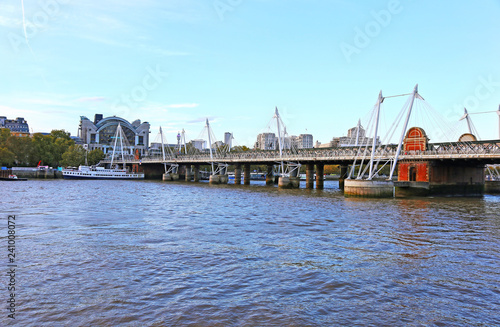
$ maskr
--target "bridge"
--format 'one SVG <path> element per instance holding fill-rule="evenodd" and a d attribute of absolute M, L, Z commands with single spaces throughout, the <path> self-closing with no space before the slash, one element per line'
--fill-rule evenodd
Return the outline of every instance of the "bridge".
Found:
<path fill-rule="evenodd" d="M 400 122 L 406 116 L 399 143 L 389 143 L 380 141 L 377 133 L 380 108 L 384 99 L 397 96 L 383 97 L 381 91 L 374 109 L 372 124 L 373 136 L 356 145 L 330 148 L 298 149 L 285 147 L 286 129 L 276 108 L 274 117 L 278 133 L 276 150 L 230 152 L 229 147 L 215 147 L 209 146 L 208 151 L 189 152 L 185 146 L 174 150 L 164 146 L 162 131 L 160 127 L 161 143 L 161 153 L 144 157 L 123 157 L 103 160 L 103 164 L 117 163 L 129 166 L 136 170 L 144 171 L 146 178 L 156 178 L 166 180 L 177 180 L 182 176 L 186 180 L 199 181 L 200 166 L 210 166 L 210 183 L 228 183 L 227 171 L 229 166 L 234 167 L 235 184 L 241 184 L 243 171 L 243 184 L 250 184 L 251 165 L 267 165 L 267 184 L 273 184 L 279 176 L 279 187 L 298 187 L 301 166 L 306 166 L 306 188 L 314 188 L 313 176 L 316 175 L 316 188 L 321 189 L 324 185 L 324 165 L 340 165 L 340 186 L 343 187 L 346 180 L 351 185 L 345 193 L 355 196 L 380 196 L 382 191 L 386 197 L 395 188 L 400 196 L 423 195 L 441 194 L 462 195 L 482 195 L 485 182 L 485 165 L 500 164 L 500 140 L 477 140 L 470 129 L 470 118 L 465 108 L 470 133 L 463 134 L 458 141 L 431 143 L 424 129 L 419 127 L 407 128 L 414 103 L 425 100 L 418 94 L 417 85 L 413 92 L 400 96 L 410 95 L 409 99 L 398 118 Z M 208 136 L 208 143 L 212 146 L 213 134 L 207 119 L 205 128 Z M 390 167 L 389 177 L 379 175 L 384 167 Z M 387 185 L 381 187 L 383 178 Z M 392 131 L 386 132 L 394 134 L 395 126 Z"/>

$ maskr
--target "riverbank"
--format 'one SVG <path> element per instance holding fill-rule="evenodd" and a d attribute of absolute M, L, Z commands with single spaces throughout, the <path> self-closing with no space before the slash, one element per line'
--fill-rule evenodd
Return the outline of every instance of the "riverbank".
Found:
<path fill-rule="evenodd" d="M 52 179 L 63 178 L 61 170 L 57 168 L 47 167 L 14 167 L 10 168 L 2 167 L 2 171 L 10 171 L 12 175 L 16 175 L 19 178 L 27 178 L 31 179 L 35 178 L 46 179 Z"/>

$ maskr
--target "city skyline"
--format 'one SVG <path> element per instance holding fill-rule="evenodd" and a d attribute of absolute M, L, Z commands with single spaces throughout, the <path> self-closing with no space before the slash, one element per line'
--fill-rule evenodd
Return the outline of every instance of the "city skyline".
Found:
<path fill-rule="evenodd" d="M 385 95 L 409 93 L 418 82 L 421 94 L 431 106 L 459 129 L 466 133 L 465 121 L 458 123 L 465 106 L 470 113 L 497 110 L 500 103 L 500 72 L 496 64 L 500 47 L 495 37 L 499 27 L 500 2 L 491 0 L 472 3 L 434 3 L 430 1 L 367 1 L 355 4 L 342 1 L 197 1 L 150 1 L 138 3 L 112 1 L 77 3 L 59 0 L 49 0 L 33 3 L 8 0 L 0 5 L 0 33 L 4 36 L 0 54 L 4 75 L 0 82 L 0 114 L 9 118 L 24 117 L 34 132 L 49 132 L 53 129 L 64 129 L 76 136 L 80 116 L 92 117 L 97 112 L 107 117 L 115 115 L 131 121 L 138 119 L 150 122 L 152 140 L 161 125 L 169 142 L 184 128 L 188 139 L 198 139 L 208 118 L 219 141 L 225 131 L 234 133 L 233 145 L 253 146 L 257 135 L 265 132 L 277 106 L 290 135 L 311 134 L 322 143 L 343 135 L 370 112 L 381 89 Z M 498 115 L 490 113 L 471 116 L 481 139 L 498 139 Z M 396 115 L 401 103 L 396 100 L 387 105 L 387 120 Z"/>

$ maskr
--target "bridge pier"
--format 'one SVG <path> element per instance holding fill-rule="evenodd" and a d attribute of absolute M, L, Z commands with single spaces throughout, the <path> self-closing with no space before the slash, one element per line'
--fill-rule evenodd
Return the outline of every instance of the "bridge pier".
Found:
<path fill-rule="evenodd" d="M 348 166 L 346 165 L 340 165 L 340 170 L 339 183 L 339 187 L 342 191 L 344 188 L 345 182 L 344 182 L 348 175 Z"/>
<path fill-rule="evenodd" d="M 324 164 L 320 163 L 316 164 L 316 189 L 320 189 L 320 190 L 324 189 Z"/>
<path fill-rule="evenodd" d="M 270 186 L 274 185 L 274 166 L 272 165 L 267 165 L 266 183 L 266 185 Z"/>
<path fill-rule="evenodd" d="M 227 184 L 229 180 L 227 173 L 227 167 L 225 166 L 220 168 L 219 179 L 219 183 L 223 184 Z"/>
<path fill-rule="evenodd" d="M 290 176 L 283 176 L 279 177 L 278 183 L 278 187 L 281 188 L 285 189 L 298 188 L 300 187 L 300 178 L 298 177 L 299 171 L 299 169 L 295 169 L 290 172 Z"/>
<path fill-rule="evenodd" d="M 250 185 L 251 174 L 250 165 L 251 164 L 244 164 L 244 185 Z"/>
<path fill-rule="evenodd" d="M 398 180 L 395 184 L 395 197 L 422 196 L 481 196 L 484 194 L 485 186 L 484 165 L 466 161 L 462 162 L 452 161 L 430 160 L 401 160 L 398 166 Z"/>
<path fill-rule="evenodd" d="M 236 164 L 235 166 L 234 177 L 234 181 L 235 185 L 241 185 L 242 171 L 242 165 L 240 164 Z"/>
<path fill-rule="evenodd" d="M 171 177 L 173 181 L 178 181 L 179 179 L 179 177 L 178 166 L 176 166 L 172 168 L 172 170 Z"/>
<path fill-rule="evenodd" d="M 185 168 L 185 180 L 186 182 L 190 182 L 192 177 L 191 170 L 191 165 L 186 165 Z"/>
<path fill-rule="evenodd" d="M 312 163 L 308 163 L 306 166 L 306 188 L 309 189 L 313 189 L 314 187 L 314 164 Z"/>
<path fill-rule="evenodd" d="M 499 194 L 500 192 L 500 181 L 485 181 L 485 193 L 492 194 Z"/>
<path fill-rule="evenodd" d="M 200 180 L 200 166 L 198 165 L 193 165 L 193 181 L 195 182 L 199 182 Z"/>

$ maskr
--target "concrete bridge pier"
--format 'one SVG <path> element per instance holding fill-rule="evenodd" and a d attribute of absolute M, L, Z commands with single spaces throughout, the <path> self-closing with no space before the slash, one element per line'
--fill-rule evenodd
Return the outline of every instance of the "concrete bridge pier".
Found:
<path fill-rule="evenodd" d="M 299 171 L 300 170 L 296 169 L 290 172 L 290 176 L 283 176 L 279 177 L 278 186 L 279 188 L 288 189 L 295 188 L 299 188 L 300 184 L 300 179 L 298 176 Z"/>
<path fill-rule="evenodd" d="M 310 163 L 309 162 L 306 166 L 306 188 L 309 189 L 313 189 L 314 185 L 314 178 L 313 180 L 314 174 L 314 164 Z"/>
<path fill-rule="evenodd" d="M 217 175 L 219 174 L 215 175 L 210 175 L 209 178 L 209 184 L 220 184 L 221 182 L 221 178 L 220 180 L 221 175 Z"/>
<path fill-rule="evenodd" d="M 171 179 L 174 181 L 178 181 L 180 177 L 179 176 L 178 168 L 177 166 L 172 168 Z"/>
<path fill-rule="evenodd" d="M 340 168 L 339 185 L 339 187 L 342 191 L 344 188 L 344 182 L 348 175 L 348 166 L 344 165 L 341 165 Z"/>
<path fill-rule="evenodd" d="M 500 194 L 500 181 L 485 181 L 485 193 L 492 194 Z"/>
<path fill-rule="evenodd" d="M 318 164 L 320 163 L 316 164 L 316 189 L 324 189 L 324 164 Z"/>
<path fill-rule="evenodd" d="M 164 173 L 162 176 L 162 180 L 165 181 L 172 181 L 172 177 L 171 174 L 167 173 Z"/>
<path fill-rule="evenodd" d="M 250 168 L 250 164 L 245 164 L 244 167 L 244 185 L 250 185 L 251 172 Z"/>
<path fill-rule="evenodd" d="M 273 172 L 274 170 L 274 166 L 272 165 L 267 165 L 266 183 L 266 185 L 270 186 L 274 185 L 274 176 Z"/>
<path fill-rule="evenodd" d="M 236 164 L 235 167 L 234 177 L 234 181 L 235 185 L 241 185 L 242 169 L 242 165 L 240 164 Z"/>
<path fill-rule="evenodd" d="M 186 165 L 185 168 L 185 180 L 186 182 L 190 182 L 192 177 L 191 165 Z"/>
<path fill-rule="evenodd" d="M 195 182 L 199 182 L 200 178 L 200 166 L 198 165 L 194 165 L 193 168 L 193 181 Z"/>
<path fill-rule="evenodd" d="M 221 167 L 219 177 L 219 183 L 223 184 L 227 184 L 229 179 L 227 173 L 227 167 Z"/>

